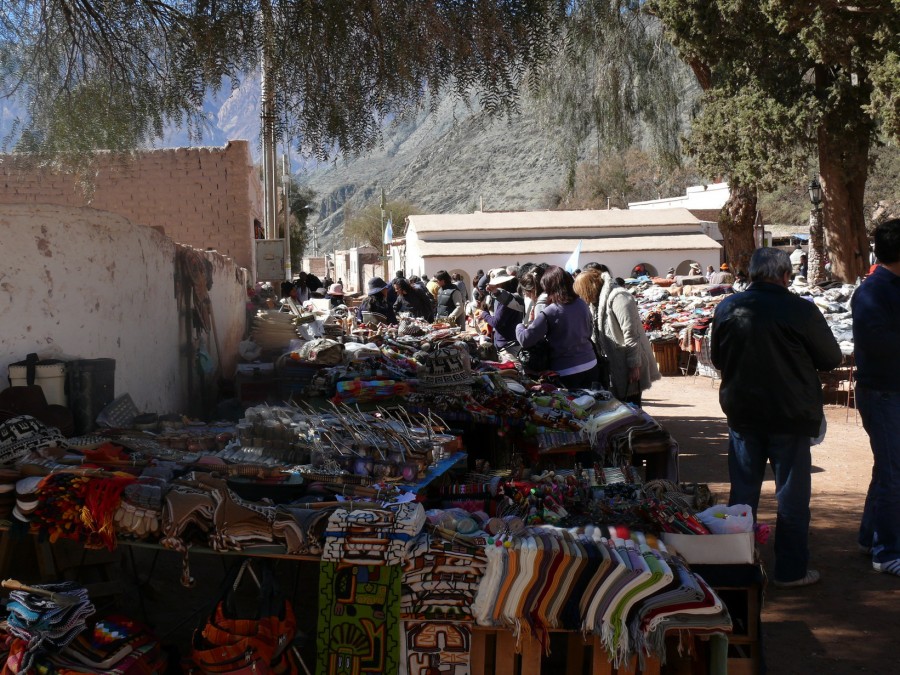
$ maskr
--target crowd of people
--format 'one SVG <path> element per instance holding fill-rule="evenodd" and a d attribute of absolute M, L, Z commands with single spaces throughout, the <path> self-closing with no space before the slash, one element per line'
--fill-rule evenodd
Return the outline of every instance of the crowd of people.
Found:
<path fill-rule="evenodd" d="M 601 263 L 589 263 L 574 276 L 560 267 L 543 263 L 526 263 L 475 273 L 471 290 L 461 275 L 439 270 L 432 278 L 413 276 L 407 279 L 402 270 L 388 283 L 378 276 L 368 280 L 365 294 L 356 311 L 358 321 L 369 323 L 396 323 L 403 315 L 470 329 L 488 337 L 501 360 L 520 360 L 530 370 L 554 371 L 569 388 L 599 386 L 610 389 L 619 399 L 640 405 L 642 394 L 660 375 L 634 299 Z"/>
<path fill-rule="evenodd" d="M 807 257 L 799 248 L 791 255 L 777 248 L 759 248 L 750 260 L 749 275 L 733 274 L 727 263 L 704 271 L 695 263 L 683 278 L 670 269 L 666 276 L 677 284 L 729 285 L 734 292 L 718 304 L 711 324 L 711 359 L 721 374 L 720 400 L 729 425 L 730 504 L 749 504 L 755 514 L 767 465 L 772 464 L 776 485 L 777 510 L 774 583 L 785 588 L 817 583 L 821 575 L 809 566 L 811 443 L 824 432 L 823 398 L 818 372 L 836 368 L 843 358 L 839 347 L 816 305 L 788 291 L 792 278 L 806 275 Z M 405 277 L 400 271 L 389 285 L 379 278 L 371 279 L 359 311 L 360 320 L 374 316 L 391 324 L 406 315 L 468 328 L 489 337 L 501 360 L 518 360 L 526 367 L 554 371 L 567 388 L 607 387 L 617 398 L 640 406 L 642 394 L 660 374 L 634 297 L 604 264 L 589 263 L 573 274 L 555 265 L 528 263 L 476 273 L 470 290 L 461 277 L 441 270 L 433 278 Z M 852 307 L 857 376 L 856 401 L 874 453 L 874 467 L 859 533 L 859 548 L 872 556 L 874 570 L 900 576 L 900 383 L 900 362 L 895 345 L 900 344 L 900 219 L 881 224 L 874 235 L 877 263 L 853 296 Z M 631 278 L 647 274 L 642 267 L 631 270 Z"/>

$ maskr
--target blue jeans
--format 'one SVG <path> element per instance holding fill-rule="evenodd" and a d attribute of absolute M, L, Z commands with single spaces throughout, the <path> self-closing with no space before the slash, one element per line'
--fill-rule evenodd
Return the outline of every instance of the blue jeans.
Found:
<path fill-rule="evenodd" d="M 776 529 L 774 546 L 776 559 L 774 577 L 778 581 L 788 582 L 805 577 L 809 558 L 808 539 L 810 519 L 811 471 L 810 437 L 797 435 L 754 433 L 739 433 L 729 428 L 729 471 L 731 486 L 729 505 L 744 504 L 751 506 L 755 520 L 767 463 L 771 462 L 775 476 L 777 507 Z"/>
<path fill-rule="evenodd" d="M 873 559 L 879 564 L 900 558 L 900 392 L 884 392 L 856 386 L 856 399 L 865 430 L 869 436 L 874 458 L 872 478 L 867 495 L 859 533 L 859 544 L 873 547 Z"/>

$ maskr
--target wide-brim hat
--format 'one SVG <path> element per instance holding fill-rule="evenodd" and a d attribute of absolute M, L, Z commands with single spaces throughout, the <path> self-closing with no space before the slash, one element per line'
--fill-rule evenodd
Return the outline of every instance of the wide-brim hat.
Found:
<path fill-rule="evenodd" d="M 691 263 L 690 265 L 690 269 L 691 271 L 695 271 L 699 273 L 701 272 L 701 268 L 699 264 L 697 263 Z"/>
<path fill-rule="evenodd" d="M 374 277 L 367 282 L 367 294 L 372 295 L 376 294 L 387 288 L 387 285 L 383 279 L 379 277 Z"/>
<path fill-rule="evenodd" d="M 720 266 L 720 270 L 723 271 L 727 271 L 730 269 L 727 263 L 728 262 L 723 262 Z"/>
<path fill-rule="evenodd" d="M 513 280 L 517 278 L 512 275 L 504 274 L 500 274 L 490 279 L 490 283 L 493 285 L 501 285 Z"/>
<path fill-rule="evenodd" d="M 344 294 L 342 285 L 338 283 L 334 283 L 329 287 L 328 292 L 329 295 L 338 296 L 343 296 Z"/>

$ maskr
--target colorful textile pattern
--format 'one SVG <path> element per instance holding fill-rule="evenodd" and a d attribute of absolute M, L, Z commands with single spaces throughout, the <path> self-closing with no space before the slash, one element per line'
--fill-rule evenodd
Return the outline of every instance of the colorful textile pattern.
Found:
<path fill-rule="evenodd" d="M 11 591 L 7 609 L 9 615 L 7 626 L 9 633 L 23 642 L 24 647 L 20 653 L 20 669 L 15 672 L 24 672 L 30 669 L 36 656 L 45 653 L 54 653 L 67 645 L 85 629 L 85 620 L 96 611 L 89 598 L 86 589 L 72 582 L 64 582 L 55 584 L 47 584 L 36 587 L 70 598 L 70 604 L 57 604 L 53 599 L 21 590 Z"/>
<path fill-rule="evenodd" d="M 424 528 L 425 514 L 421 504 L 409 502 L 389 509 L 359 509 L 351 511 L 339 509 L 331 514 L 325 534 L 325 544 L 321 560 L 332 562 L 351 562 L 363 565 L 402 565 L 408 557 L 412 540 Z"/>
<path fill-rule="evenodd" d="M 473 621 L 472 606 L 487 563 L 483 549 L 460 546 L 423 532 L 419 537 L 422 551 L 410 558 L 404 567 L 401 613 L 404 619 L 412 619 L 446 621 Z"/>
<path fill-rule="evenodd" d="M 665 656 L 665 633 L 685 629 L 730 631 L 731 621 L 721 601 L 701 579 L 692 574 L 679 560 L 668 555 L 662 542 L 652 548 L 641 533 L 633 532 L 633 541 L 608 536 L 603 528 L 589 526 L 583 529 L 563 530 L 550 527 L 529 528 L 502 545 L 486 546 L 487 566 L 472 607 L 478 625 L 509 628 L 517 638 L 532 635 L 548 648 L 549 630 L 563 628 L 598 635 L 612 663 L 619 667 L 633 654 Z"/>
<path fill-rule="evenodd" d="M 402 626 L 402 654 L 399 675 L 470 675 L 471 625 L 464 623 L 425 621 L 403 621 Z"/>
<path fill-rule="evenodd" d="M 399 672 L 400 665 L 399 624 L 400 593 L 402 570 L 399 566 L 347 564 L 321 562 L 320 567 L 318 641 L 319 651 L 316 675 L 379 675 Z"/>
<path fill-rule="evenodd" d="M 70 473 L 52 474 L 42 479 L 36 490 L 38 504 L 34 512 L 34 527 L 40 532 L 48 535 L 51 543 L 61 538 L 72 539 L 82 542 L 86 548 L 105 548 L 112 550 L 116 547 L 115 515 L 119 507 L 124 489 L 136 481 L 135 476 L 122 472 L 115 472 L 106 477 L 91 477 Z"/>

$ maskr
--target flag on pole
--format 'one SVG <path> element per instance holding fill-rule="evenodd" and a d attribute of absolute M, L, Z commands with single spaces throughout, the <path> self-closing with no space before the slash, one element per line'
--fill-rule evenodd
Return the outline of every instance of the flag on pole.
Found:
<path fill-rule="evenodd" d="M 565 264 L 564 269 L 571 274 L 575 272 L 575 270 L 579 268 L 579 261 L 582 244 L 581 239 L 573 252 Z"/>
<path fill-rule="evenodd" d="M 384 234 L 383 244 L 387 245 L 390 244 L 393 238 L 392 220 L 389 218 L 385 227 Z"/>

